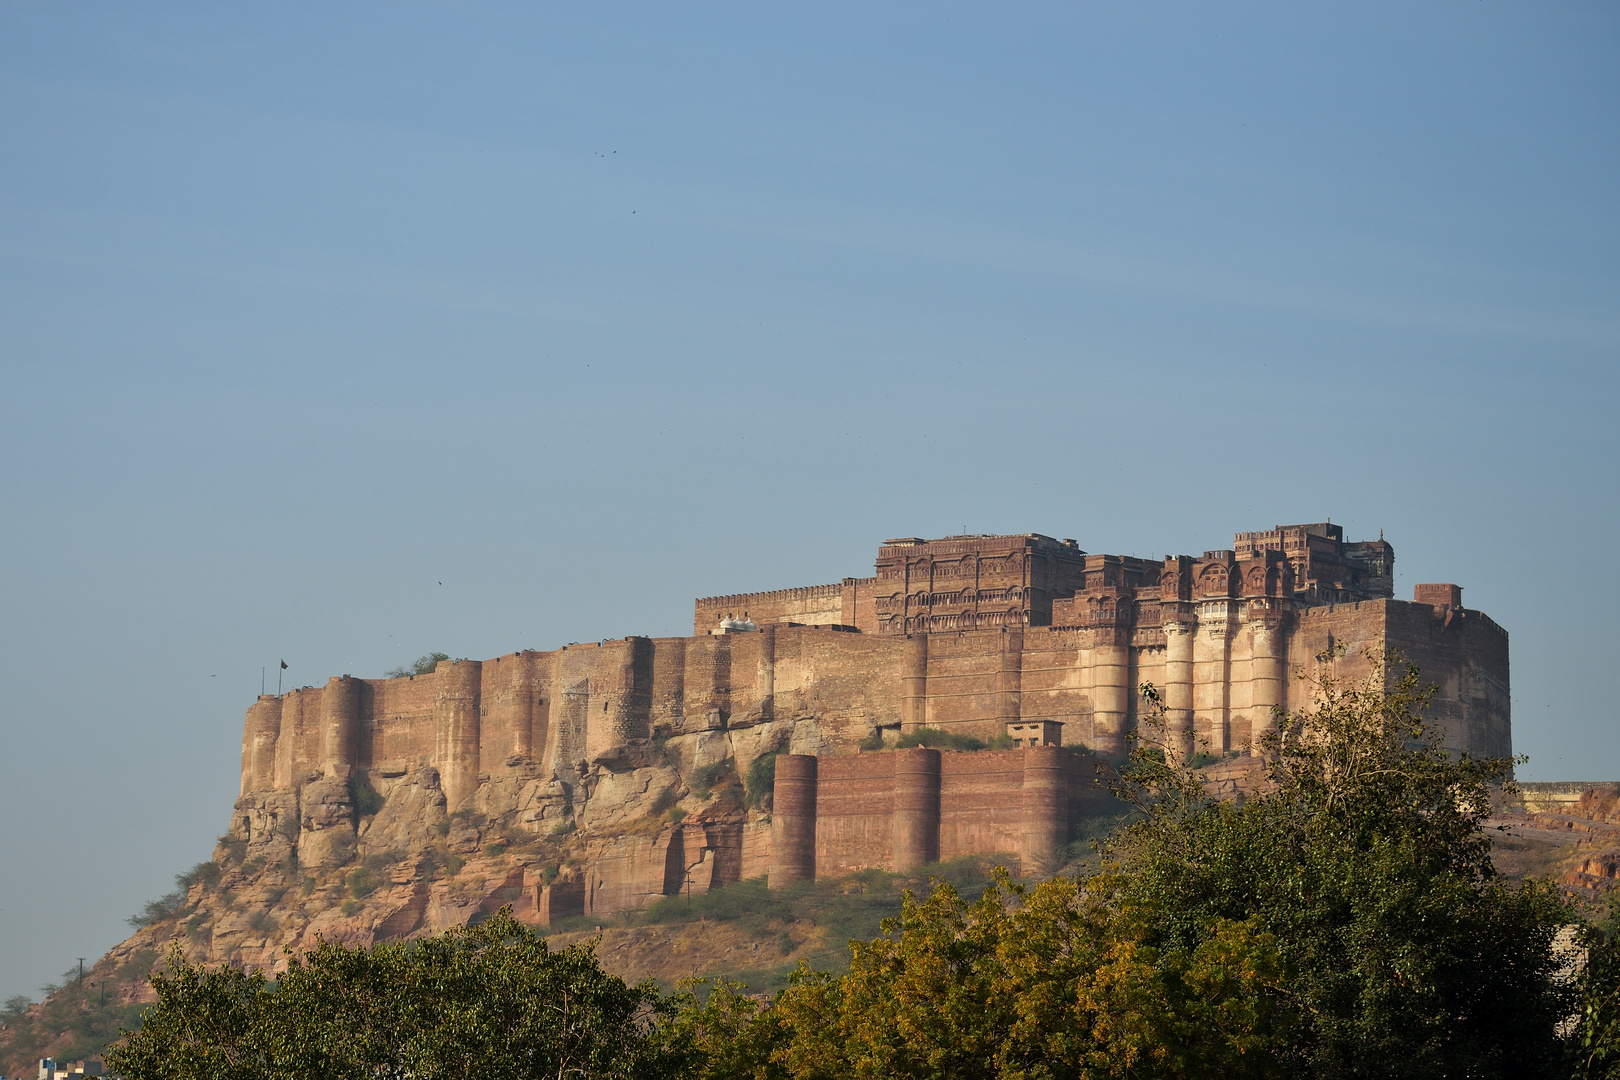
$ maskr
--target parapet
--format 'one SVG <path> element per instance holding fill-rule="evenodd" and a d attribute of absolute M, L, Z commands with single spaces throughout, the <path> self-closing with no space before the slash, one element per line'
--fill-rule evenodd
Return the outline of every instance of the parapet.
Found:
<path fill-rule="evenodd" d="M 1462 608 L 1462 588 L 1454 584 L 1416 584 L 1414 588 L 1414 602 L 1437 607 Z"/>

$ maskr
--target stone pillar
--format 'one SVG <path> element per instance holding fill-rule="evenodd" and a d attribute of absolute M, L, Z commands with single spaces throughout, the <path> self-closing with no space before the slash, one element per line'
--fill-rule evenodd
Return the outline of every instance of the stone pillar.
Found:
<path fill-rule="evenodd" d="M 261 695 L 247 712 L 244 730 L 242 793 L 270 790 L 276 786 L 276 761 L 281 722 L 281 701 L 273 695 Z"/>
<path fill-rule="evenodd" d="M 1229 748 L 1230 644 L 1228 603 L 1223 600 L 1214 605 L 1205 605 L 1209 610 L 1200 612 L 1199 629 L 1194 642 L 1194 676 L 1193 699 L 1195 734 L 1204 743 L 1197 748 L 1215 755 L 1223 755 Z"/>
<path fill-rule="evenodd" d="M 1000 725 L 996 731 L 988 734 L 993 737 L 1006 731 L 1006 725 L 1019 722 L 1021 715 L 1021 676 L 1024 633 L 1022 628 L 1003 629 L 999 674 L 998 678 L 999 716 Z"/>
<path fill-rule="evenodd" d="M 588 723 L 595 725 L 600 719 L 606 721 L 599 734 L 593 730 L 586 742 L 592 755 L 610 747 L 625 745 L 630 739 L 646 738 L 648 734 L 652 672 L 652 643 L 650 638 L 630 637 L 612 647 L 619 649 L 618 664 L 612 670 L 613 686 L 605 696 L 606 711 L 588 718 Z"/>
<path fill-rule="evenodd" d="M 1265 736 L 1277 729 L 1274 709 L 1283 705 L 1284 654 L 1283 631 L 1275 614 L 1251 611 L 1251 699 L 1250 722 L 1252 753 L 1261 753 Z"/>
<path fill-rule="evenodd" d="M 767 625 L 760 628 L 759 655 L 756 677 L 756 687 L 758 695 L 758 707 L 763 721 L 771 721 L 774 717 L 775 636 L 777 628 L 773 625 Z"/>
<path fill-rule="evenodd" d="M 1191 753 L 1193 724 L 1194 639 L 1197 632 L 1196 618 L 1188 614 L 1163 623 L 1166 646 L 1164 685 L 1162 695 L 1164 714 L 1166 750 L 1173 760 L 1184 760 Z"/>
<path fill-rule="evenodd" d="M 901 728 L 904 733 L 926 726 L 928 643 L 927 634 L 917 633 L 908 636 L 903 656 L 901 714 Z"/>
<path fill-rule="evenodd" d="M 490 681 L 488 692 L 481 695 L 487 702 L 487 714 L 481 721 L 481 737 L 490 741 L 483 748 L 482 755 L 487 767 L 504 765 L 509 758 L 531 758 L 533 751 L 533 724 L 537 695 L 537 674 L 535 661 L 523 652 L 491 662 L 484 670 Z"/>
<path fill-rule="evenodd" d="M 1128 647 L 1119 641 L 1124 631 L 1116 628 L 1094 631 L 1094 644 L 1092 650 L 1092 672 L 1093 741 L 1090 748 L 1103 755 L 1122 757 L 1125 752 L 1125 736 L 1130 696 Z"/>
<path fill-rule="evenodd" d="M 302 772 L 308 764 L 301 755 L 308 750 L 299 743 L 304 735 L 304 700 L 301 692 L 296 690 L 287 693 L 282 697 L 280 705 L 280 726 L 276 749 L 274 786 L 279 789 L 295 788 L 302 780 Z"/>
<path fill-rule="evenodd" d="M 776 758 L 771 821 L 771 856 L 768 883 L 771 888 L 780 888 L 795 882 L 814 880 L 816 871 L 817 757 L 810 755 L 781 754 Z"/>
<path fill-rule="evenodd" d="M 894 866 L 898 873 L 939 860 L 940 821 L 941 755 L 937 749 L 916 747 L 895 750 L 893 832 Z"/>
<path fill-rule="evenodd" d="M 1067 838 L 1067 791 L 1065 781 L 1065 751 L 1059 746 L 1040 745 L 1025 747 L 1021 793 L 1023 828 L 1023 872 L 1027 875 L 1054 869 L 1061 864 L 1066 854 Z"/>
<path fill-rule="evenodd" d="M 360 682 L 347 675 L 331 677 L 325 687 L 322 698 L 323 769 L 328 779 L 348 779 L 353 773 L 358 761 L 359 726 L 360 722 Z"/>
<path fill-rule="evenodd" d="M 477 789 L 479 774 L 479 752 L 481 729 L 481 663 L 476 661 L 439 662 L 434 674 L 435 761 L 439 768 L 448 811 L 454 811 Z"/>

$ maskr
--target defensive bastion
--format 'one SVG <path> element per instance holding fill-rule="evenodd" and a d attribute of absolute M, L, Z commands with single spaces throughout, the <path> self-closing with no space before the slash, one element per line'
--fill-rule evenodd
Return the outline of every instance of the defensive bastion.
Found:
<path fill-rule="evenodd" d="M 1238 534 L 1231 548 L 1159 560 L 1085 553 L 1073 542 L 1036 534 L 891 539 L 880 546 L 874 575 L 826 585 L 697 599 L 692 637 L 634 638 L 441 663 L 432 674 L 375 680 L 335 675 L 324 685 L 261 698 L 246 712 L 241 792 L 229 837 L 265 863 L 337 868 L 375 848 L 417 849 L 459 809 L 512 834 L 549 835 L 573 828 L 592 841 L 560 878 L 516 868 L 487 903 L 511 901 L 532 921 L 640 907 L 670 893 L 769 874 L 773 884 L 876 866 L 904 868 L 958 855 L 1006 853 L 1035 868 L 1061 859 L 1071 821 L 1099 796 L 1087 756 L 1119 756 L 1139 719 L 1136 686 L 1150 681 L 1162 689 L 1168 738 L 1181 754 L 1201 750 L 1241 762 L 1280 709 L 1305 704 L 1318 657 L 1337 652 L 1336 675 L 1353 678 L 1364 671 L 1363 650 L 1399 647 L 1438 688 L 1431 712 L 1451 748 L 1494 757 L 1511 755 L 1507 633 L 1479 611 L 1463 607 L 1457 585 L 1417 585 L 1412 602 L 1393 598 L 1394 549 L 1385 541 L 1346 542 L 1340 527 L 1323 522 Z M 679 824 L 657 818 L 655 805 L 688 794 L 695 773 L 729 760 L 741 776 L 761 754 L 778 754 L 774 805 L 699 813 Z M 968 753 L 859 749 L 926 726 L 986 740 L 1009 734 L 1016 748 Z M 423 886 L 367 932 L 391 937 L 477 914 L 434 913 Z M 369 817 L 354 805 L 359 782 L 384 797 Z"/>

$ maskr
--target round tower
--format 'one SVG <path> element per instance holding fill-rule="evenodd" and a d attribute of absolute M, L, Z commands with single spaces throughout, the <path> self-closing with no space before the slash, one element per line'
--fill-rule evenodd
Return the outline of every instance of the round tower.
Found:
<path fill-rule="evenodd" d="M 941 758 L 940 750 L 924 747 L 895 749 L 893 840 L 895 871 L 903 871 L 939 861 Z"/>
<path fill-rule="evenodd" d="M 435 759 L 440 771 L 448 809 L 454 811 L 477 789 L 480 768 L 481 704 L 482 665 L 479 661 L 459 660 L 439 663 L 433 673 L 434 689 Z"/>
<path fill-rule="evenodd" d="M 1022 862 L 1025 875 L 1050 870 L 1061 864 L 1066 851 L 1067 835 L 1067 793 L 1065 781 L 1065 751 L 1059 746 L 1037 745 L 1024 748 L 1021 802 L 1023 833 Z"/>
<path fill-rule="evenodd" d="M 273 789 L 276 785 L 276 754 L 281 722 L 281 701 L 273 695 L 261 695 L 247 711 L 244 730 L 242 794 Z"/>
<path fill-rule="evenodd" d="M 360 682 L 348 675 L 330 677 L 324 689 L 322 699 L 323 766 L 328 778 L 345 779 L 352 775 L 358 762 L 358 752 L 360 713 Z"/>
<path fill-rule="evenodd" d="M 816 818 L 818 761 L 814 755 L 783 754 L 776 757 L 772 812 L 771 859 L 769 874 L 770 888 L 780 888 L 793 882 L 814 880 L 816 871 Z"/>

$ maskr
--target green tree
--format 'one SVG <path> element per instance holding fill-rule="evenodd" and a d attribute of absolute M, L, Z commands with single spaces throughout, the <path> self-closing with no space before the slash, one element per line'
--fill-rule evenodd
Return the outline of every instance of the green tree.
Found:
<path fill-rule="evenodd" d="M 357 948 L 326 942 L 293 959 L 272 986 L 260 974 L 188 965 L 176 950 L 152 981 L 159 999 L 107 1057 L 110 1069 L 132 1080 L 199 1080 L 216 1077 L 246 1080 L 291 1080 L 313 1076 L 349 1078 L 406 1077 L 656 1077 L 668 1074 L 676 1060 L 652 1034 L 652 1024 L 667 1009 L 651 985 L 632 987 L 601 970 L 591 941 L 556 952 L 504 909 L 483 924 L 410 943 L 392 942 Z"/>
<path fill-rule="evenodd" d="M 435 671 L 438 663 L 450 659 L 447 653 L 440 652 L 431 652 L 420 657 L 407 666 L 396 667 L 385 672 L 385 678 L 394 678 L 428 674 Z"/>
<path fill-rule="evenodd" d="M 1572 1010 L 1571 990 L 1560 976 L 1552 939 L 1575 916 L 1551 884 L 1530 882 L 1514 888 L 1496 877 L 1484 824 L 1494 787 L 1510 780 L 1512 762 L 1448 753 L 1424 717 L 1432 692 L 1398 657 L 1370 656 L 1371 674 L 1355 684 L 1323 676 L 1311 707 L 1279 716 L 1278 731 L 1264 743 L 1269 790 L 1239 803 L 1208 797 L 1193 774 L 1174 766 L 1143 741 L 1122 776 L 1119 792 L 1145 815 L 1107 846 L 1119 903 L 1142 914 L 1147 943 L 1165 950 L 1197 948 L 1221 920 L 1251 923 L 1273 936 L 1290 971 L 1285 994 L 1299 1026 L 1283 1058 L 1290 1069 L 1319 1077 L 1542 1076 L 1562 1072 L 1566 1049 L 1555 1028 Z"/>

